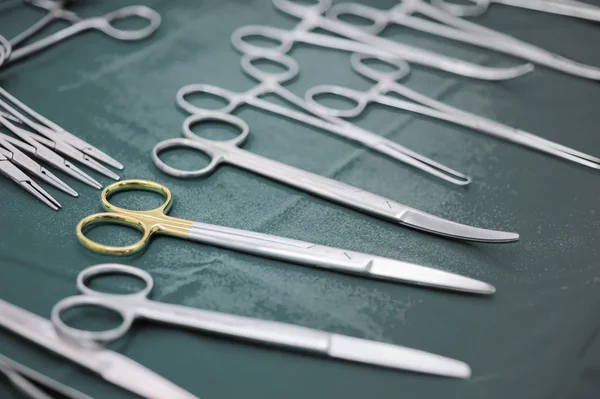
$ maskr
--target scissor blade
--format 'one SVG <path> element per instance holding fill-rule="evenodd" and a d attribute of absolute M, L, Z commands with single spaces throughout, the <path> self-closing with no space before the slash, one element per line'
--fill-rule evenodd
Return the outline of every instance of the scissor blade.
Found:
<path fill-rule="evenodd" d="M 0 160 L 0 172 L 10 178 L 35 197 L 52 209 L 58 211 L 62 206 L 49 194 L 32 180 L 24 173 L 5 158 Z"/>
<path fill-rule="evenodd" d="M 44 181 L 53 186 L 74 197 L 78 197 L 78 193 L 65 183 L 49 171 L 27 156 L 5 140 L 0 137 L 0 154 L 4 156 L 16 165 L 20 166 Z M 6 149 L 2 148 L 3 145 Z"/>
<path fill-rule="evenodd" d="M 146 398 L 153 399 L 198 399 L 197 397 L 182 389 L 168 380 L 142 367 L 137 363 L 123 356 L 113 353 L 106 352 L 102 354 L 103 361 L 109 366 L 101 372 L 102 377 L 108 381 Z"/>
<path fill-rule="evenodd" d="M 48 320 L 0 299 L 0 326 L 51 351 L 100 375 L 107 380 L 142 397 L 150 399 L 199 399 L 174 384 L 136 362 L 120 354 L 93 344 L 83 346 L 72 342 L 59 336 L 52 323 Z"/>
<path fill-rule="evenodd" d="M 422 373 L 458 378 L 469 378 L 471 374 L 471 368 L 464 362 L 438 355 L 404 347 L 340 335 L 332 334 L 328 351 L 331 357 L 380 366 Z"/>
<path fill-rule="evenodd" d="M 514 242 L 519 240 L 519 234 L 515 233 L 491 230 L 474 227 L 450 221 L 413 209 L 405 211 L 398 215 L 398 219 L 400 223 L 411 227 L 433 233 L 440 234 L 450 237 L 460 239 L 483 242 L 493 242 L 497 243 L 506 242 Z"/>
<path fill-rule="evenodd" d="M 452 273 L 432 268 L 412 264 L 405 262 L 383 258 L 375 258 L 370 264 L 368 269 L 370 274 L 381 278 L 432 287 L 478 294 L 493 294 L 496 290 L 494 286 L 484 282 Z"/>

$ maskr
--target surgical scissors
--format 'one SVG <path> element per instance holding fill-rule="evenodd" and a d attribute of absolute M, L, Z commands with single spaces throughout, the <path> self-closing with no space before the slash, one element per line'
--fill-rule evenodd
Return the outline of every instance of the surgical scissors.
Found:
<path fill-rule="evenodd" d="M 97 30 L 117 40 L 128 41 L 140 40 L 148 37 L 154 33 L 158 28 L 161 22 L 161 16 L 154 10 L 145 6 L 129 6 L 114 11 L 99 17 L 84 19 L 74 16 L 76 19 L 70 21 L 72 25 L 38 41 L 14 50 L 8 60 L 8 65 L 47 48 L 82 32 L 90 30 Z M 117 21 L 132 17 L 138 17 L 147 21 L 148 25 L 142 28 L 134 30 L 125 30 L 117 28 L 113 25 Z M 64 15 L 71 12 L 57 8 L 50 12 L 52 16 L 59 15 Z M 46 25 L 56 18 L 45 21 Z M 29 37 L 33 33 L 27 33 Z"/>
<path fill-rule="evenodd" d="M 148 399 L 199 399 L 193 395 L 136 362 L 118 353 L 90 343 L 84 346 L 60 336 L 50 321 L 18 307 L 0 298 L 0 326 L 61 356 L 97 374 L 110 383 Z"/>
<path fill-rule="evenodd" d="M 4 374 L 12 385 L 20 392 L 32 399 L 58 399 L 53 395 L 60 395 L 61 398 L 72 399 L 92 399 L 91 397 L 56 381 L 19 363 L 0 354 L 0 373 Z"/>
<path fill-rule="evenodd" d="M 82 343 L 107 343 L 117 339 L 127 333 L 136 319 L 145 319 L 225 336 L 287 349 L 298 350 L 353 362 L 456 378 L 468 378 L 472 372 L 466 363 L 438 355 L 405 347 L 341 335 L 289 324 L 240 316 L 177 305 L 160 303 L 149 299 L 154 283 L 151 275 L 141 269 L 119 264 L 102 264 L 89 267 L 80 272 L 77 279 L 77 287 L 81 295 L 66 298 L 58 302 L 52 309 L 51 318 L 53 324 L 60 334 Z M 122 317 L 122 324 L 115 328 L 104 331 L 86 331 L 71 327 L 63 322 L 61 314 L 69 309 L 82 306 L 104 308 L 115 312 Z M 122 274 L 142 280 L 145 284 L 145 288 L 133 294 L 110 294 L 95 290 L 85 285 L 90 279 L 112 274 Z"/>
<path fill-rule="evenodd" d="M 155 164 L 160 170 L 172 176 L 183 178 L 190 178 L 204 176 L 213 172 L 221 163 L 227 163 L 337 203 L 389 221 L 431 233 L 458 239 L 483 242 L 513 242 L 519 240 L 519 234 L 482 229 L 446 220 L 343 183 L 290 166 L 246 151 L 238 147 L 245 140 L 249 133 L 249 127 L 244 121 L 233 115 L 215 111 L 206 111 L 201 114 L 192 115 L 185 120 L 183 126 L 184 135 L 191 139 L 172 139 L 163 141 L 154 147 L 152 157 Z M 207 154 L 212 160 L 205 168 L 193 171 L 184 171 L 169 166 L 160 159 L 159 154 L 165 150 L 180 147 L 192 149 Z M 214 141 L 200 137 L 192 131 L 192 126 L 210 122 L 219 122 L 232 127 L 240 131 L 240 136 L 226 141 Z"/>
<path fill-rule="evenodd" d="M 167 216 L 172 204 L 172 195 L 168 188 L 157 183 L 140 180 L 131 180 L 112 184 L 101 193 L 101 203 L 106 212 L 85 217 L 77 226 L 77 236 L 83 246 L 97 253 L 123 256 L 135 254 L 145 248 L 155 234 L 163 234 L 252 254 L 365 277 L 451 290 L 481 294 L 491 294 L 495 292 L 495 288 L 489 284 L 451 273 L 395 260 L 281 237 L 179 219 Z M 144 234 L 136 244 L 124 247 L 111 247 L 96 243 L 85 236 L 84 232 L 87 228 L 100 223 L 119 224 L 139 229 Z M 162 194 L 165 198 L 164 203 L 156 209 L 144 211 L 134 211 L 121 208 L 110 203 L 110 197 L 119 191 L 152 191 Z"/>
<path fill-rule="evenodd" d="M 424 115 L 470 128 L 474 130 L 548 154 L 596 169 L 600 169 L 600 159 L 521 130 L 513 128 L 492 120 L 452 107 L 415 91 L 396 82 L 409 74 L 410 69 L 408 64 L 397 60 L 393 61 L 378 60 L 397 69 L 388 73 L 371 67 L 366 63 L 374 58 L 367 55 L 354 54 L 351 59 L 351 66 L 359 74 L 377 83 L 367 92 L 361 92 L 343 87 L 331 85 L 316 86 L 306 91 L 306 101 L 325 114 L 337 117 L 349 118 L 358 117 L 371 102 Z M 350 100 L 356 104 L 354 108 L 341 110 L 328 107 L 318 103 L 317 97 L 323 95 L 336 95 Z M 417 103 L 417 104 L 389 96 L 388 93 L 396 93 Z"/>
<path fill-rule="evenodd" d="M 389 40 L 366 32 L 347 24 L 326 18 L 320 14 L 329 7 L 329 1 L 319 0 L 319 4 L 311 5 L 298 5 L 286 0 L 273 0 L 276 7 L 283 11 L 300 18 L 302 22 L 298 24 L 294 30 L 285 30 L 272 27 L 256 25 L 245 26 L 235 30 L 232 35 L 232 44 L 240 51 L 247 54 L 260 55 L 276 52 L 281 53 L 287 53 L 296 42 L 327 48 L 344 51 L 365 53 L 377 56 L 397 56 L 413 63 L 467 77 L 485 80 L 504 80 L 516 78 L 532 71 L 534 67 L 530 64 L 504 68 L 494 68 L 482 66 Z M 266 47 L 252 44 L 246 39 L 258 36 L 278 42 L 278 46 Z M 329 35 L 316 33 L 309 31 L 317 27 L 348 38 L 342 39 Z"/>
<path fill-rule="evenodd" d="M 376 35 L 392 23 L 453 40 L 496 51 L 523 59 L 572 75 L 594 80 L 600 80 L 600 68 L 584 64 L 564 57 L 500 32 L 482 26 L 455 16 L 433 6 L 421 0 L 401 0 L 399 4 L 388 10 L 381 10 L 355 3 L 340 3 L 329 9 L 326 15 L 330 19 L 349 28 L 355 28 L 350 22 L 340 20 L 342 15 L 356 15 L 368 20 L 373 24 L 359 27 L 366 33 Z M 429 20 L 411 15 L 420 14 L 426 16 Z M 392 54 L 393 46 L 388 46 L 387 50 Z M 386 49 L 383 42 L 380 50 Z M 329 4 L 331 0 L 320 0 Z M 290 0 L 273 0 L 277 2 Z M 403 60 L 410 62 L 407 58 Z"/>
<path fill-rule="evenodd" d="M 357 142 L 367 147 L 420 170 L 454 184 L 463 186 L 472 182 L 469 177 L 381 136 L 343 120 L 320 112 L 318 108 L 310 106 L 305 100 L 283 87 L 283 83 L 290 81 L 299 74 L 299 68 L 294 59 L 286 55 L 277 53 L 259 55 L 244 54 L 241 59 L 241 67 L 246 74 L 261 83 L 243 93 L 235 93 L 212 85 L 194 84 L 185 86 L 177 92 L 177 104 L 183 109 L 192 114 L 207 112 L 185 100 L 188 95 L 204 93 L 223 99 L 228 105 L 215 111 L 231 113 L 242 105 L 249 105 L 302 123 Z M 274 94 L 309 113 L 300 112 L 259 98 L 267 94 Z M 260 70 L 254 63 L 262 60 L 266 60 L 281 67 L 285 71 L 274 73 Z"/>
<path fill-rule="evenodd" d="M 600 21 L 600 9 L 591 5 L 577 1 L 555 0 L 469 0 L 472 4 L 457 4 L 448 0 L 433 0 L 432 3 L 438 7 L 454 15 L 462 17 L 470 17 L 479 16 L 486 12 L 492 4 L 498 4 L 526 9 L 577 18 L 595 21 Z"/>

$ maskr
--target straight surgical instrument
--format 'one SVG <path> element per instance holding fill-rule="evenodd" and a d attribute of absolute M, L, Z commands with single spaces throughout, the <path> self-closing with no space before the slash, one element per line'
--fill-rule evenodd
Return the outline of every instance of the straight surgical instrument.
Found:
<path fill-rule="evenodd" d="M 0 172 L 14 181 L 31 194 L 47 205 L 49 207 L 54 210 L 58 210 L 62 207 L 54 198 L 18 168 L 14 165 L 11 162 L 1 151 L 0 153 Z"/>
<path fill-rule="evenodd" d="M 27 132 L 11 123 L 8 119 L 0 116 L 0 124 L 24 141 L 23 142 L 12 137 L 0 133 L 0 136 L 18 148 L 33 155 L 63 172 L 90 186 L 98 189 L 103 188 L 101 184 L 68 161 L 52 151 L 35 139 Z"/>
<path fill-rule="evenodd" d="M 66 298 L 58 302 L 52 309 L 51 318 L 52 322 L 60 334 L 82 343 L 107 343 L 117 339 L 127 333 L 136 319 L 144 319 L 225 336 L 287 349 L 298 350 L 344 360 L 390 368 L 457 378 L 468 378 L 472 372 L 466 363 L 431 353 L 394 345 L 346 336 L 273 321 L 268 321 L 177 305 L 160 303 L 149 299 L 154 283 L 150 274 L 138 268 L 116 264 L 103 264 L 89 267 L 80 272 L 77 279 L 77 287 L 81 295 Z M 61 313 L 75 307 L 83 306 L 97 307 L 116 312 L 122 319 L 121 325 L 107 331 L 86 331 L 68 326 L 61 318 Z M 110 294 L 95 290 L 85 285 L 90 279 L 109 274 L 122 274 L 142 280 L 145 284 L 144 290 L 131 294 Z"/>
<path fill-rule="evenodd" d="M 44 167 L 40 165 L 26 155 L 2 137 L 0 137 L 0 153 L 14 164 L 21 167 L 53 186 L 74 197 L 78 197 L 78 193 Z"/>
<path fill-rule="evenodd" d="M 281 237 L 169 217 L 167 214 L 172 204 L 172 195 L 167 187 L 153 182 L 138 180 L 130 180 L 117 183 L 107 187 L 101 194 L 101 204 L 107 212 L 89 216 L 83 219 L 77 227 L 77 236 L 83 246 L 97 253 L 122 256 L 135 254 L 144 249 L 149 243 L 153 235 L 158 233 L 257 255 L 360 276 L 458 291 L 482 294 L 491 294 L 495 292 L 495 288 L 489 284 L 454 274 L 426 267 L 372 255 L 354 252 Z M 111 247 L 96 243 L 85 236 L 84 232 L 87 228 L 99 224 L 118 224 L 140 229 L 144 236 L 135 244 L 124 247 Z M 134 211 L 118 207 L 110 203 L 110 197 L 116 193 L 130 190 L 158 192 L 165 197 L 164 203 L 156 209 L 144 211 Z"/>
<path fill-rule="evenodd" d="M 339 38 L 329 35 L 310 32 L 308 28 L 303 31 L 297 30 L 285 30 L 267 26 L 251 25 L 241 27 L 235 30 L 232 35 L 232 43 L 236 49 L 245 54 L 258 55 L 277 53 L 287 53 L 296 42 L 314 45 L 320 47 L 351 52 L 358 52 L 381 56 L 393 55 L 428 67 L 467 77 L 485 80 L 504 80 L 516 78 L 532 71 L 534 67 L 530 64 L 506 68 L 496 68 L 486 67 L 398 43 L 369 34 L 356 28 L 333 21 L 336 25 L 345 28 L 341 30 L 332 28 L 328 30 L 339 32 L 351 32 L 346 34 L 351 40 Z M 270 48 L 252 44 L 247 40 L 252 37 L 262 37 L 280 43 Z M 360 38 L 364 39 L 364 44 L 356 40 Z"/>
<path fill-rule="evenodd" d="M 273 53 L 269 54 L 265 53 L 261 56 L 244 54 L 241 59 L 241 67 L 246 74 L 259 82 L 257 86 L 242 93 L 236 93 L 210 85 L 191 84 L 180 89 L 177 94 L 177 104 L 183 109 L 192 114 L 201 113 L 207 110 L 199 108 L 187 101 L 186 96 L 204 93 L 223 99 L 228 105 L 216 111 L 230 113 L 242 105 L 249 105 L 276 114 L 354 141 L 378 152 L 456 185 L 467 185 L 472 181 L 469 177 L 409 149 L 386 138 L 359 127 L 341 119 L 319 112 L 319 109 L 310 105 L 302 98 L 284 88 L 282 84 L 295 78 L 299 73 L 299 68 L 294 59 L 284 54 Z M 308 112 L 309 114 L 297 111 L 260 98 L 267 94 L 275 94 L 294 105 Z M 254 63 L 266 60 L 281 67 L 285 71 L 277 73 L 272 73 L 260 70 Z"/>
<path fill-rule="evenodd" d="M 9 128 L 12 132 L 20 137 L 27 136 L 32 139 L 59 153 L 68 157 L 90 168 L 95 171 L 113 179 L 118 180 L 119 176 L 98 162 L 93 158 L 72 146 L 68 142 L 62 139 L 70 140 L 70 136 L 53 130 L 38 123 L 33 122 L 0 98 L 0 106 L 17 118 L 24 124 L 34 130 L 38 134 L 35 134 L 25 129 L 13 125 L 14 129 Z M 4 94 L 0 87 L 0 95 Z"/>
<path fill-rule="evenodd" d="M 123 165 L 105 153 L 79 138 L 34 110 L 2 88 L 0 86 L 0 95 L 18 107 L 27 117 L 20 113 L 15 111 L 13 116 L 16 120 L 20 121 L 35 130 L 39 130 L 42 134 L 49 129 L 53 132 L 51 137 L 63 141 L 73 147 L 87 155 L 116 169 L 123 169 Z"/>
<path fill-rule="evenodd" d="M 56 381 L 15 361 L 0 354 L 0 374 L 4 374 L 12 385 L 20 392 L 28 396 L 25 396 L 32 399 L 56 399 L 60 398 L 71 399 L 94 399 L 89 396 Z"/>
<path fill-rule="evenodd" d="M 472 4 L 458 4 L 448 0 L 433 0 L 432 3 L 436 6 L 454 15 L 461 17 L 471 17 L 483 15 L 489 9 L 492 4 L 498 4 L 537 11 L 600 22 L 600 8 L 578 1 L 556 0 L 469 0 Z"/>
<path fill-rule="evenodd" d="M 118 353 L 90 343 L 85 346 L 60 336 L 50 321 L 0 299 L 0 326 L 5 328 L 23 338 L 33 342 L 58 355 L 64 357 L 98 375 L 110 383 L 148 399 L 199 399 L 185 391 L 171 382 L 134 361 Z"/>
<path fill-rule="evenodd" d="M 183 178 L 190 178 L 204 176 L 211 173 L 222 163 L 227 163 L 332 201 L 377 217 L 427 232 L 458 239 L 485 242 L 513 242 L 519 239 L 519 234 L 478 228 L 449 221 L 340 182 L 293 167 L 246 151 L 238 147 L 245 140 L 249 133 L 249 127 L 244 121 L 234 115 L 213 111 L 192 115 L 185 120 L 183 126 L 184 135 L 190 139 L 172 139 L 164 141 L 154 147 L 152 157 L 155 164 L 160 170 L 172 176 Z M 194 171 L 184 171 L 169 166 L 160 159 L 159 154 L 165 150 L 180 147 L 187 148 L 205 153 L 212 161 L 204 168 Z M 240 136 L 226 141 L 214 141 L 200 137 L 192 131 L 192 126 L 209 122 L 218 122 L 232 127 L 240 131 Z"/>
<path fill-rule="evenodd" d="M 158 28 L 161 22 L 161 16 L 154 10 L 145 6 L 128 6 L 109 13 L 103 16 L 86 19 L 77 18 L 76 20 L 72 20 L 72 25 L 53 34 L 28 45 L 15 49 L 8 59 L 8 65 L 43 50 L 71 37 L 88 30 L 97 30 L 117 40 L 128 41 L 140 40 L 148 37 L 154 33 Z M 148 23 L 145 27 L 134 30 L 126 30 L 117 28 L 113 25 L 117 21 L 134 17 L 145 19 Z M 61 13 L 60 8 L 48 11 L 50 13 Z M 52 22 L 49 19 L 46 24 Z"/>
<path fill-rule="evenodd" d="M 457 17 L 435 7 L 421 0 L 402 0 L 399 4 L 388 10 L 380 10 L 359 4 L 349 3 L 341 3 L 331 8 L 327 14 L 327 18 L 348 28 L 361 29 L 365 34 L 376 35 L 382 31 L 389 24 L 393 23 L 434 35 L 507 54 L 572 75 L 594 80 L 600 80 L 600 68 L 580 63 L 564 57 L 510 36 Z M 356 27 L 346 21 L 339 20 L 344 15 L 357 15 L 372 22 L 372 25 Z M 390 56 L 398 55 L 394 52 L 394 47 L 388 44 L 381 43 L 380 50 L 388 50 Z M 331 0 L 319 0 L 323 10 L 329 8 Z M 423 15 L 429 19 L 412 16 L 417 13 Z M 287 2 L 291 0 L 274 0 L 275 3 Z M 403 59 L 410 62 L 408 58 Z"/>
<path fill-rule="evenodd" d="M 378 60 L 396 68 L 396 71 L 384 72 L 369 66 L 366 61 L 374 60 L 371 56 L 354 54 L 351 59 L 351 65 L 356 72 L 377 83 L 367 92 L 360 92 L 343 87 L 331 85 L 324 85 L 313 87 L 306 92 L 306 101 L 319 108 L 320 112 L 332 116 L 348 118 L 358 117 L 370 103 L 379 103 L 387 106 L 420 114 L 468 127 L 474 130 L 548 154 L 596 169 L 600 169 L 600 158 L 594 157 L 524 131 L 507 126 L 495 121 L 455 108 L 419 93 L 397 82 L 409 73 L 409 65 L 403 62 Z M 350 100 L 356 104 L 354 108 L 341 110 L 328 107 L 317 102 L 317 97 L 323 95 L 336 95 Z M 387 95 L 389 93 L 395 93 L 421 104 L 406 101 Z"/>

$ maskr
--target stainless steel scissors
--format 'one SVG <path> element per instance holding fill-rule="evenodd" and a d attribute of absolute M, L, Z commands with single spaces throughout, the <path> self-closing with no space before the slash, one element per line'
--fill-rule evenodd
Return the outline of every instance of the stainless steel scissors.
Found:
<path fill-rule="evenodd" d="M 217 111 L 230 113 L 242 105 L 247 105 L 298 121 L 302 123 L 357 142 L 371 149 L 451 183 L 462 186 L 470 183 L 471 179 L 463 174 L 409 149 L 386 138 L 338 118 L 319 111 L 319 108 L 311 106 L 302 98 L 296 95 L 282 86 L 286 82 L 291 80 L 299 74 L 299 68 L 295 60 L 286 55 L 276 53 L 259 55 L 244 54 L 241 59 L 241 65 L 243 70 L 247 75 L 260 82 L 257 86 L 242 93 L 235 93 L 212 85 L 194 84 L 185 86 L 177 92 L 177 104 L 183 109 L 192 114 L 201 113 L 208 111 L 192 104 L 185 98 L 190 95 L 207 94 L 221 98 L 227 105 Z M 267 94 L 275 94 L 308 113 L 304 113 L 276 104 L 259 97 Z M 253 63 L 266 60 L 281 67 L 284 72 L 274 73 L 260 70 Z"/>
<path fill-rule="evenodd" d="M 513 242 L 518 240 L 519 234 L 489 230 L 468 226 L 437 217 L 388 199 L 343 183 L 296 168 L 246 151 L 238 147 L 246 138 L 249 133 L 249 127 L 244 121 L 233 115 L 215 111 L 206 111 L 201 114 L 192 115 L 185 120 L 183 125 L 184 135 L 191 139 L 172 139 L 161 142 L 154 148 L 152 157 L 155 164 L 160 170 L 172 176 L 183 178 L 201 177 L 210 174 L 222 163 L 227 163 L 323 198 L 389 221 L 431 233 L 463 240 L 486 242 Z M 174 168 L 166 164 L 160 159 L 159 154 L 165 150 L 180 147 L 192 149 L 205 153 L 212 161 L 204 168 L 194 171 L 185 171 Z M 216 141 L 205 139 L 193 133 L 191 127 L 207 122 L 217 122 L 229 125 L 240 131 L 240 135 L 232 140 Z"/>
<path fill-rule="evenodd" d="M 56 381 L 17 362 L 0 354 L 0 373 L 5 375 L 11 384 L 21 393 L 32 399 L 58 399 L 58 394 L 61 398 L 72 399 L 92 399 L 91 397 Z"/>
<path fill-rule="evenodd" d="M 198 399 L 198 398 L 136 362 L 118 353 L 90 343 L 84 346 L 60 336 L 50 321 L 0 299 L 0 326 L 5 328 L 22 337 L 37 344 L 58 355 L 64 357 L 98 375 L 108 382 L 148 399 Z"/>
<path fill-rule="evenodd" d="M 82 271 L 77 277 L 77 288 L 82 295 L 66 298 L 58 302 L 52 310 L 51 320 L 58 331 L 63 335 L 82 343 L 87 342 L 107 343 L 117 339 L 127 333 L 136 319 L 144 319 L 222 335 L 233 338 L 274 346 L 285 349 L 298 350 L 344 360 L 390 368 L 457 378 L 468 378 L 471 373 L 469 366 L 464 362 L 414 349 L 326 332 L 294 325 L 239 316 L 178 305 L 160 303 L 148 299 L 153 287 L 153 279 L 147 272 L 134 267 L 116 264 L 104 264 L 90 267 Z M 104 331 L 85 331 L 68 326 L 61 320 L 61 313 L 70 308 L 85 306 L 104 308 L 118 313 L 122 317 L 123 323 L 116 328 Z M 109 294 L 89 288 L 86 284 L 89 280 L 106 274 L 123 274 L 145 281 L 145 288 L 138 293 L 121 295 Z"/>
<path fill-rule="evenodd" d="M 497 122 L 450 106 L 415 91 L 397 82 L 408 74 L 410 69 L 407 63 L 396 61 L 377 60 L 397 69 L 387 72 L 370 67 L 366 61 L 374 61 L 373 56 L 354 54 L 351 59 L 351 65 L 356 72 L 377 83 L 369 90 L 362 92 L 343 87 L 332 85 L 322 85 L 313 87 L 306 92 L 306 101 L 325 114 L 337 117 L 358 117 L 371 102 L 424 115 L 470 128 L 474 130 L 548 154 L 596 169 L 600 169 L 600 159 L 521 130 L 510 127 Z M 321 104 L 316 100 L 323 95 L 335 95 L 349 99 L 357 105 L 350 109 L 339 110 Z M 386 95 L 390 93 L 396 93 L 417 103 L 417 104 Z"/>
<path fill-rule="evenodd" d="M 296 42 L 338 50 L 363 53 L 379 56 L 397 56 L 413 63 L 463 76 L 485 80 L 504 80 L 516 78 L 532 71 L 534 67 L 530 64 L 504 68 L 494 68 L 482 66 L 407 45 L 398 43 L 369 33 L 349 25 L 325 17 L 321 15 L 329 6 L 329 1 L 319 0 L 319 4 L 311 5 L 300 5 L 288 0 L 274 0 L 275 7 L 291 15 L 298 17 L 301 21 L 294 30 L 286 30 L 265 26 L 254 25 L 238 28 L 232 35 L 232 43 L 242 53 L 257 55 L 270 54 L 274 52 L 287 53 Z M 247 39 L 258 36 L 278 42 L 278 46 L 270 47 L 264 47 L 250 43 Z M 317 27 L 345 37 L 351 40 L 339 38 L 324 34 L 309 32 Z"/>
<path fill-rule="evenodd" d="M 77 236 L 83 246 L 97 253 L 108 255 L 131 255 L 140 251 L 147 245 L 155 234 L 163 234 L 185 239 L 257 255 L 370 278 L 382 279 L 398 283 L 404 283 L 479 294 L 493 294 L 496 288 L 486 283 L 439 270 L 381 257 L 286 238 L 175 218 L 167 216 L 172 203 L 172 196 L 167 187 L 156 183 L 140 180 L 130 180 L 113 184 L 105 189 L 101 195 L 102 207 L 108 212 L 89 216 L 83 219 L 77 227 Z M 85 236 L 84 232 L 87 228 L 99 223 L 119 224 L 139 229 L 144 234 L 136 244 L 124 247 L 111 247 L 96 243 Z M 124 190 L 149 191 L 157 192 L 165 196 L 165 203 L 156 209 L 144 211 L 134 211 L 121 208 L 110 203 L 110 196 Z"/>
<path fill-rule="evenodd" d="M 564 57 L 505 34 L 457 17 L 431 5 L 422 0 L 401 0 L 399 4 L 388 10 L 380 10 L 364 5 L 352 3 L 340 3 L 332 7 L 326 14 L 328 18 L 349 28 L 355 27 L 347 19 L 341 20 L 342 16 L 354 15 L 371 22 L 371 25 L 361 25 L 360 29 L 370 34 L 377 35 L 390 24 L 397 24 L 430 34 L 496 51 L 527 60 L 572 75 L 594 80 L 600 80 L 600 68 L 584 64 Z M 434 4 L 446 4 L 448 0 L 436 0 Z M 413 15 L 423 15 L 429 19 L 418 17 Z M 327 4 L 331 0 L 321 0 Z M 460 4 L 455 7 L 465 7 Z M 273 0 L 277 2 L 285 0 Z"/>
<path fill-rule="evenodd" d="M 69 11 L 65 11 L 58 7 L 50 9 L 50 15 L 47 19 L 43 21 L 45 26 L 56 19 L 65 19 L 72 23 L 72 25 L 49 36 L 28 45 L 15 49 L 12 53 L 8 60 L 8 65 L 43 50 L 71 37 L 88 30 L 97 30 L 117 40 L 128 41 L 140 40 L 148 37 L 154 33 L 158 28 L 161 22 L 160 14 L 148 7 L 144 6 L 130 6 L 119 9 L 99 17 L 86 19 L 82 19 L 73 14 Z M 132 17 L 137 17 L 145 20 L 149 23 L 145 27 L 134 30 L 126 30 L 117 28 L 113 25 L 118 21 Z M 27 37 L 30 37 L 33 33 L 26 31 Z"/>
<path fill-rule="evenodd" d="M 492 4 L 498 4 L 537 11 L 590 20 L 595 21 L 600 21 L 600 8 L 579 1 L 563 0 L 469 0 L 471 4 L 460 4 L 447 0 L 433 0 L 432 3 L 450 13 L 457 16 L 465 17 L 481 15 L 487 11 Z"/>

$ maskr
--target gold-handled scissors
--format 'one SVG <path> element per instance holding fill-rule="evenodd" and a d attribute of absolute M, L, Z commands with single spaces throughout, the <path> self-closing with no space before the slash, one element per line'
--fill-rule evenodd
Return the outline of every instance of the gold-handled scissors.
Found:
<path fill-rule="evenodd" d="M 172 204 L 172 196 L 168 188 L 154 182 L 139 180 L 130 180 L 116 183 L 106 188 L 101 195 L 102 206 L 109 212 L 92 215 L 83 219 L 77 227 L 77 234 L 80 241 L 85 247 L 100 254 L 117 255 L 130 255 L 141 251 L 155 234 L 164 234 L 261 256 L 366 277 L 443 289 L 480 294 L 493 294 L 496 288 L 487 283 L 444 271 L 378 256 L 329 247 L 282 237 L 174 218 L 166 215 Z M 122 247 L 106 246 L 93 241 L 84 235 L 84 229 L 99 223 L 117 224 L 136 228 L 144 234 L 136 244 Z M 164 203 L 156 209 L 141 211 L 127 210 L 111 204 L 109 200 L 112 195 L 123 190 L 151 191 L 162 194 L 165 198 Z"/>

